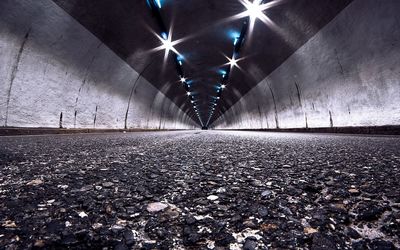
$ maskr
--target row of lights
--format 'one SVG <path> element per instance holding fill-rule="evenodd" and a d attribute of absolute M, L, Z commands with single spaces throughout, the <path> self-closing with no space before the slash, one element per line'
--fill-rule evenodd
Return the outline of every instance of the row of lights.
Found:
<path fill-rule="evenodd" d="M 221 70 L 222 74 L 222 78 L 221 83 L 217 88 L 217 96 L 211 100 L 211 102 L 208 119 L 206 123 L 206 127 L 208 127 L 216 109 L 218 102 L 221 98 L 222 92 L 227 86 L 227 80 L 229 79 L 229 75 L 231 71 L 234 67 L 239 67 L 238 62 L 244 58 L 239 58 L 240 49 L 241 49 L 244 43 L 248 30 L 251 32 L 257 19 L 263 20 L 268 19 L 263 12 L 265 10 L 271 6 L 271 4 L 263 4 L 263 0 L 255 0 L 251 2 L 247 0 L 239 0 L 245 7 L 246 11 L 236 16 L 240 18 L 246 17 L 246 20 L 244 21 L 240 35 L 236 35 L 233 42 L 234 48 L 233 54 L 231 58 L 225 56 L 228 60 L 227 66 L 225 70 Z"/>
<path fill-rule="evenodd" d="M 247 10 L 235 16 L 235 18 L 242 18 L 246 17 L 240 35 L 234 37 L 234 49 L 232 57 L 226 57 L 229 61 L 221 72 L 222 79 L 217 88 L 217 96 L 212 97 L 211 100 L 210 110 L 206 124 L 204 124 L 202 120 L 192 92 L 190 90 L 190 84 L 183 71 L 183 56 L 173 47 L 184 40 L 180 40 L 172 41 L 172 31 L 168 32 L 161 16 L 160 10 L 162 6 L 162 0 L 147 0 L 147 2 L 154 14 L 162 31 L 160 36 L 156 35 L 162 43 L 162 45 L 154 50 L 165 50 L 165 60 L 168 56 L 170 51 L 172 51 L 178 72 L 179 80 L 184 86 L 187 94 L 193 106 L 193 108 L 203 128 L 204 127 L 208 127 L 219 101 L 221 98 L 223 90 L 227 87 L 227 83 L 231 70 L 235 67 L 239 67 L 237 63 L 244 58 L 239 58 L 239 53 L 244 43 L 245 38 L 248 31 L 252 32 L 256 20 L 259 19 L 265 23 L 270 22 L 269 18 L 264 14 L 265 10 L 280 2 L 284 0 L 277 0 L 264 4 L 263 5 L 263 0 L 253 0 L 252 2 L 248 0 L 239 0 L 240 2 Z"/>
<path fill-rule="evenodd" d="M 190 82 L 186 77 L 184 73 L 183 66 L 184 57 L 173 47 L 183 41 L 182 39 L 180 40 L 172 41 L 172 29 L 168 32 L 165 25 L 161 15 L 160 9 L 162 8 L 162 4 L 161 0 L 146 0 L 156 18 L 160 27 L 161 31 L 161 36 L 155 34 L 162 44 L 160 47 L 154 49 L 154 51 L 161 50 L 165 50 L 165 61 L 172 50 L 174 62 L 175 60 L 176 68 L 178 73 L 179 81 L 184 87 L 186 91 L 186 95 L 187 95 L 192 105 L 196 115 L 198 118 L 202 126 L 204 126 L 203 122 L 200 116 L 200 112 L 196 105 L 196 101 L 193 94 L 190 89 Z"/>

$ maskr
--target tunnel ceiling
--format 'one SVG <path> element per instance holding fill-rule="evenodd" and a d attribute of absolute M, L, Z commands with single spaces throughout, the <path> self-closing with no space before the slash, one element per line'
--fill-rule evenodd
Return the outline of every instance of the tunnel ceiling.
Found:
<path fill-rule="evenodd" d="M 159 26 L 146 0 L 52 0 L 89 30 L 146 79 L 167 96 L 198 123 L 196 114 L 183 86 L 180 82 L 174 62 L 170 58 L 164 63 L 164 51 L 151 51 L 162 43 L 153 32 L 160 34 Z M 241 31 L 245 18 L 237 19 L 229 18 L 247 10 L 239 0 L 160 0 L 161 6 L 160 13 L 168 29 L 172 26 L 172 40 L 186 38 L 174 47 L 184 58 L 183 68 L 190 84 L 192 93 L 199 111 L 201 120 L 205 123 L 208 119 L 212 97 L 216 96 L 217 87 L 221 80 L 221 70 L 228 61 L 224 55 L 231 58 L 234 47 L 232 35 Z M 253 31 L 247 36 L 240 53 L 243 59 L 238 62 L 239 68 L 234 67 L 230 75 L 227 87 L 223 92 L 210 124 L 234 104 L 253 87 L 278 67 L 292 54 L 346 7 L 353 0 L 287 0 L 285 1 L 276 1 L 277 5 L 264 11 L 265 15 L 273 21 L 274 25 L 256 21 Z"/>

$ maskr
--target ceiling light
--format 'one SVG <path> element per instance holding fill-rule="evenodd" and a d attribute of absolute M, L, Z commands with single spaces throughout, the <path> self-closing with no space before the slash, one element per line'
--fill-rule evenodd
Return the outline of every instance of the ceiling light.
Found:
<path fill-rule="evenodd" d="M 238 40 L 239 42 L 239 37 L 236 37 L 234 40 L 234 45 L 237 45 Z"/>
<path fill-rule="evenodd" d="M 252 25 L 255 23 L 256 19 L 264 20 L 267 19 L 266 15 L 262 12 L 265 10 L 270 7 L 271 4 L 262 4 L 262 1 L 264 0 L 255 0 L 252 2 L 251 2 L 247 0 L 240 0 L 240 2 L 244 5 L 247 10 L 243 13 L 244 16 L 248 16 L 250 17 L 250 21 Z"/>
<path fill-rule="evenodd" d="M 222 84 L 221 87 L 221 89 L 225 89 L 226 87 L 226 85 Z"/>
<path fill-rule="evenodd" d="M 161 0 L 155 0 L 155 1 L 160 9 L 161 9 L 162 5 L 161 4 Z"/>
<path fill-rule="evenodd" d="M 187 79 L 184 77 L 180 77 L 180 81 L 181 83 L 185 83 Z"/>
<path fill-rule="evenodd" d="M 237 64 L 238 60 L 233 56 L 232 58 L 228 58 L 229 62 L 228 64 L 232 67 L 237 66 Z"/>
<path fill-rule="evenodd" d="M 165 50 L 165 56 L 168 56 L 169 52 L 172 51 L 178 55 L 179 55 L 179 52 L 173 47 L 183 41 L 182 40 L 182 39 L 174 41 L 172 41 L 172 38 L 171 31 L 168 35 L 166 32 L 162 32 L 160 36 L 156 34 L 157 38 L 161 41 L 162 45 L 154 49 L 154 51 L 163 50 Z"/>
<path fill-rule="evenodd" d="M 187 92 L 187 95 L 190 96 L 191 94 L 191 92 Z"/>

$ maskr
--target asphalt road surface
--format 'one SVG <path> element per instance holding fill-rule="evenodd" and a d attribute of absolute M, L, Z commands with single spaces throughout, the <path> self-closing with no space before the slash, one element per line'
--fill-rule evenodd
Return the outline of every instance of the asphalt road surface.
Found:
<path fill-rule="evenodd" d="M 166 132 L 4 137 L 0 138 L 0 249 L 173 249 L 395 249 L 400 247 L 400 137 L 248 132 L 186 131 L 182 132 Z"/>

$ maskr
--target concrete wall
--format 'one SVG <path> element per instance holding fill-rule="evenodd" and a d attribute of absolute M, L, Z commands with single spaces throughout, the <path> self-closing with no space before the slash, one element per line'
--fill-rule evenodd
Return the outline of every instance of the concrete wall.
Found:
<path fill-rule="evenodd" d="M 127 128 L 173 129 L 178 128 L 191 128 L 197 125 L 181 110 L 122 60 L 93 35 L 50 0 L 0 0 L 0 126 L 35 127 L 59 127 L 61 115 L 63 128 L 124 128 L 126 113 L 129 105 L 127 120 Z"/>
<path fill-rule="evenodd" d="M 400 0 L 356 0 L 271 74 L 262 81 L 214 123 L 213 127 L 228 129 L 234 128 L 247 129 L 286 128 L 363 126 L 400 125 Z M 258 28 L 255 32 L 261 32 Z"/>

